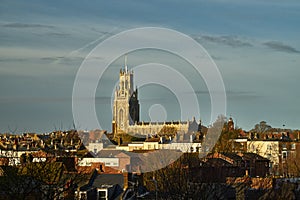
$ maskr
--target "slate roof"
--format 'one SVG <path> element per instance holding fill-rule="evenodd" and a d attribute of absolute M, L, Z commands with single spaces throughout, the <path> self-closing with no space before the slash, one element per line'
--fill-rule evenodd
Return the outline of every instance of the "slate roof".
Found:
<path fill-rule="evenodd" d="M 256 160 L 260 160 L 269 161 L 268 159 L 261 156 L 257 154 L 253 153 L 243 153 L 243 157 L 250 159 Z"/>
<path fill-rule="evenodd" d="M 237 162 L 238 161 L 244 160 L 243 159 L 243 158 L 235 153 L 219 153 Z"/>
<path fill-rule="evenodd" d="M 123 174 L 98 174 L 94 180 L 92 186 L 99 188 L 105 188 L 105 186 L 111 185 L 115 185 L 117 184 L 121 186 L 123 189 L 124 183 L 124 179 Z"/>
<path fill-rule="evenodd" d="M 110 193 L 109 199 L 117 199 L 123 192 L 124 182 L 124 178 L 122 174 L 98 174 L 96 170 L 90 175 L 89 181 L 84 185 L 80 187 L 80 190 L 83 191 L 98 188 L 108 188 L 112 189 L 112 193 Z"/>
<path fill-rule="evenodd" d="M 202 165 L 206 166 L 217 167 L 229 166 L 233 166 L 233 165 L 225 160 L 224 160 L 220 158 L 210 158 Z"/>

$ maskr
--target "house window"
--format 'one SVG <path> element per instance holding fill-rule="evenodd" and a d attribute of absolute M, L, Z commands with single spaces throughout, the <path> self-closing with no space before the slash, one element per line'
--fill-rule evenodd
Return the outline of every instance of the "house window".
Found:
<path fill-rule="evenodd" d="M 296 149 L 296 146 L 294 142 L 292 145 L 291 143 L 291 149 L 294 150 Z"/>
<path fill-rule="evenodd" d="M 193 152 L 194 150 L 193 146 L 192 148 L 191 146 L 190 151 Z"/>
<path fill-rule="evenodd" d="M 80 196 L 80 200 L 87 200 L 87 198 L 86 193 L 81 193 Z"/>
<path fill-rule="evenodd" d="M 282 156 L 284 160 L 285 159 L 287 158 L 287 152 L 282 152 Z"/>
<path fill-rule="evenodd" d="M 99 200 L 106 200 L 106 191 L 99 191 L 98 194 L 99 196 Z"/>
<path fill-rule="evenodd" d="M 282 149 L 286 150 L 286 144 L 283 144 L 282 147 Z"/>

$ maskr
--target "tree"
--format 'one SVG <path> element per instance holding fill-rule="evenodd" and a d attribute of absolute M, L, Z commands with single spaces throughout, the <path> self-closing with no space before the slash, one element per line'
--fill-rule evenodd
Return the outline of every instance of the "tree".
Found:
<path fill-rule="evenodd" d="M 63 197 L 65 199 L 74 199 L 74 190 L 76 186 L 82 182 L 86 181 L 87 175 L 83 172 L 77 172 L 76 169 L 69 171 L 63 162 L 57 162 L 55 157 L 51 157 L 53 158 L 48 158 L 46 162 L 26 162 L 21 165 L 10 166 L 6 166 L 2 167 L 4 169 L 1 178 L 0 185 L 0 189 L 2 196 L 5 199 L 19 200 L 32 199 L 55 199 Z"/>
<path fill-rule="evenodd" d="M 0 199 L 24 200 L 27 199 L 38 199 L 31 196 L 33 193 L 37 193 L 37 182 L 35 181 L 30 177 L 25 176 L 20 174 L 18 168 L 15 166 L 2 166 L 2 175 L 0 178 L 0 187 L 1 195 Z"/>
<path fill-rule="evenodd" d="M 226 123 L 226 117 L 223 115 L 219 115 L 216 120 L 212 125 L 212 126 L 208 128 L 207 133 L 202 143 L 202 147 L 201 156 L 202 157 L 206 156 L 209 152 L 213 151 L 214 148 L 218 141 L 221 134 L 225 127 Z"/>
<path fill-rule="evenodd" d="M 299 193 L 297 190 L 298 184 L 293 183 L 289 182 L 282 182 L 280 183 L 279 183 L 270 190 L 263 195 L 260 199 L 261 200 L 281 200 L 283 199 L 290 200 L 299 199 L 296 197 L 299 197 Z"/>
<path fill-rule="evenodd" d="M 255 125 L 254 129 L 250 130 L 252 131 L 260 134 L 263 133 L 264 133 L 272 129 L 273 128 L 269 125 L 268 125 L 266 121 L 261 121 L 260 123 Z"/>
<path fill-rule="evenodd" d="M 158 190 L 160 194 L 159 196 L 164 199 L 177 199 L 182 198 L 184 194 L 187 190 L 188 180 L 188 174 L 187 165 L 192 161 L 191 154 L 184 154 L 186 155 L 182 155 L 179 159 L 163 168 L 155 171 L 153 172 L 148 172 L 144 174 L 144 184 L 147 185 L 148 189 L 152 191 L 156 190 L 156 188 Z M 199 159 L 195 153 L 193 157 L 195 160 Z M 155 186 L 153 182 L 153 178 L 157 183 L 157 188 Z M 190 157 L 189 159 L 187 158 Z"/>
<path fill-rule="evenodd" d="M 201 161 L 198 153 L 185 153 L 178 159 L 174 162 L 167 166 L 161 169 L 151 172 L 145 173 L 143 177 L 144 183 L 149 191 L 157 191 L 159 199 L 221 199 L 225 199 L 224 195 L 229 188 L 230 187 L 220 183 L 207 183 L 202 181 L 200 176 L 194 176 L 199 170 L 199 168 Z"/>
<path fill-rule="evenodd" d="M 32 154 L 28 154 L 24 153 L 20 156 L 20 163 L 23 164 L 29 163 L 33 161 L 33 157 Z"/>
<path fill-rule="evenodd" d="M 241 144 L 234 141 L 234 139 L 238 138 L 240 130 L 236 130 L 232 131 L 222 131 L 222 132 L 216 144 L 213 149 L 213 152 L 231 152 L 242 151 L 242 146 Z"/>

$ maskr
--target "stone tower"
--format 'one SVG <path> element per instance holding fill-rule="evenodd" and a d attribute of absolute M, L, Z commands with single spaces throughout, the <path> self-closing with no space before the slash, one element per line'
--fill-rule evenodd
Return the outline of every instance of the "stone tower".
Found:
<path fill-rule="evenodd" d="M 134 124 L 139 121 L 139 107 L 138 94 L 137 87 L 134 91 L 133 71 L 128 71 L 127 66 L 126 60 L 127 60 L 125 56 L 125 64 L 124 69 L 121 69 L 119 75 L 119 86 L 116 88 L 114 96 L 113 116 L 112 125 L 112 131 L 114 134 L 122 132 L 127 132 L 129 126 Z"/>

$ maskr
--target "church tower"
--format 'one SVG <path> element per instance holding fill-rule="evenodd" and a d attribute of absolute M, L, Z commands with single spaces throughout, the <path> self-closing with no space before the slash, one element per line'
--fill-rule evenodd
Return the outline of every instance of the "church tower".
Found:
<path fill-rule="evenodd" d="M 112 131 L 114 134 L 122 132 L 126 132 L 129 126 L 134 124 L 139 121 L 139 104 L 137 87 L 134 91 L 133 71 L 128 71 L 127 64 L 127 58 L 125 55 L 125 64 L 124 69 L 121 69 L 119 75 L 119 86 L 116 88 L 114 96 L 113 116 L 112 125 Z"/>

